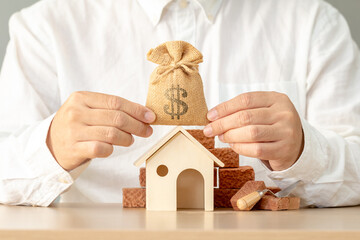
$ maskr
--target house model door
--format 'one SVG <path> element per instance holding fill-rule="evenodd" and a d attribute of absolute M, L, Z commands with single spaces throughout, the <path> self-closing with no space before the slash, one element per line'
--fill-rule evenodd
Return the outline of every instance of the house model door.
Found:
<path fill-rule="evenodd" d="M 177 197 L 177 209 L 204 209 L 205 205 L 204 192 L 204 179 L 202 175 L 199 171 L 192 169 L 187 169 L 180 173 L 177 179 L 177 187 L 176 191 Z"/>

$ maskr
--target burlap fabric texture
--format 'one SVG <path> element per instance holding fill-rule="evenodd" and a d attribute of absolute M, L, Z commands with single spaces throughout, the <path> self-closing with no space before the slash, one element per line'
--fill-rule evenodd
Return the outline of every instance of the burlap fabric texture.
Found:
<path fill-rule="evenodd" d="M 204 95 L 202 79 L 199 74 L 199 63 L 203 62 L 203 56 L 197 49 L 187 42 L 181 41 L 170 41 L 150 50 L 147 55 L 148 60 L 160 65 L 151 74 L 146 106 L 155 112 L 157 118 L 153 125 L 205 125 L 209 122 L 206 117 L 208 111 Z"/>

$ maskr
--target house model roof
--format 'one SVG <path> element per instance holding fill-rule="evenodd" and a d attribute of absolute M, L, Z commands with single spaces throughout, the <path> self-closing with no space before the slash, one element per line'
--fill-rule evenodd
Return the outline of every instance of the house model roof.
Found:
<path fill-rule="evenodd" d="M 210 158 L 215 162 L 221 167 L 224 167 L 224 163 L 221 161 L 216 157 L 201 144 L 189 133 L 183 128 L 183 127 L 179 126 L 175 128 L 168 134 L 163 138 L 156 144 L 147 152 L 136 161 L 135 160 L 134 164 L 136 167 L 140 167 L 147 160 L 152 156 L 164 145 L 173 138 L 176 134 L 181 133 L 187 137 L 191 142 L 206 154 Z"/>

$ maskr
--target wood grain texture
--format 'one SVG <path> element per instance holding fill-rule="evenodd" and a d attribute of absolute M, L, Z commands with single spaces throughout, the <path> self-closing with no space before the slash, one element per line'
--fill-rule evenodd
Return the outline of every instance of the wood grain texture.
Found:
<path fill-rule="evenodd" d="M 133 209 L 123 208 L 121 204 L 79 203 L 59 203 L 48 208 L 30 207 L 20 207 L 0 205 L 0 239 L 9 240 L 25 239 L 30 240 L 42 240 L 85 239 L 89 240 L 100 239 L 106 240 L 125 239 L 147 239 L 151 240 L 168 239 L 200 239 L 215 240 L 224 239 L 228 240 L 239 239 L 262 240 L 314 239 L 315 240 L 360 239 L 360 207 L 308 209 L 301 209 L 297 211 L 260 211 L 238 212 L 231 210 L 218 209 L 213 212 L 186 210 L 174 212 L 153 212 L 140 208 Z"/>
<path fill-rule="evenodd" d="M 145 188 L 146 186 L 146 168 L 140 168 L 139 171 L 139 182 L 141 187 Z M 218 179 L 218 177 L 217 172 L 218 172 L 217 168 L 214 168 L 214 187 L 217 187 Z"/>
<path fill-rule="evenodd" d="M 136 231 L 126 230 L 128 231 L 110 230 L 106 231 L 102 230 L 84 230 L 56 231 L 29 230 L 25 231 L 6 231 L 0 232 L 0 239 L 9 240 L 67 240 L 71 239 L 102 240 L 115 240 L 124 239 L 141 240 L 145 239 L 152 240 L 166 239 L 177 240 L 187 240 L 191 239 L 204 240 L 217 240 L 221 239 L 232 240 L 239 240 L 240 235 L 241 239 L 256 240 L 285 240 L 294 239 L 298 240 L 302 239 L 321 240 L 360 239 L 360 232 L 346 231 L 348 232 L 340 232 L 322 231 L 302 232 L 298 230 L 286 230 L 281 232 L 273 231 L 269 232 L 263 231 L 248 231 L 244 230 L 236 231 L 231 231 L 223 230 L 214 232 L 189 230 L 185 231 L 158 231 L 154 232 L 150 231 Z"/>
<path fill-rule="evenodd" d="M 213 211 L 214 206 L 213 201 L 214 175 L 214 162 L 221 162 L 198 142 L 188 133 L 181 128 L 176 128 L 180 130 L 174 135 L 170 133 L 172 138 L 158 148 L 156 152 L 149 157 L 146 162 L 146 206 L 147 210 L 156 211 L 176 211 L 178 205 L 182 206 L 184 201 L 190 203 L 187 199 L 187 195 L 192 195 L 194 204 L 191 208 L 198 208 L 197 199 L 204 198 L 204 207 L 205 211 Z M 190 183 L 185 179 L 179 177 L 182 173 L 189 170 L 195 170 L 187 178 L 192 178 L 194 182 Z M 157 171 L 158 167 L 163 165 L 168 168 L 168 174 L 165 176 L 158 176 Z M 191 184 L 199 189 L 203 189 L 203 191 L 193 191 Z M 200 182 L 196 176 L 199 176 L 203 181 Z M 176 197 L 180 194 L 181 198 Z"/>

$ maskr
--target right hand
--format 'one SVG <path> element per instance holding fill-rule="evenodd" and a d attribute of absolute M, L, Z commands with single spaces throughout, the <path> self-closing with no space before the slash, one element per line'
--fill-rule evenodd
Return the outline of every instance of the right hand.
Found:
<path fill-rule="evenodd" d="M 149 109 L 139 104 L 134 103 L 119 97 L 105 94 L 89 92 L 75 92 L 69 97 L 56 114 L 49 129 L 47 140 L 47 145 L 56 160 L 65 170 L 69 171 L 74 169 L 90 159 L 97 158 L 105 158 L 112 154 L 114 145 L 127 147 L 133 144 L 134 140 L 133 135 L 143 137 L 147 137 L 151 136 L 153 131 L 149 124 L 155 121 L 156 115 Z"/>

